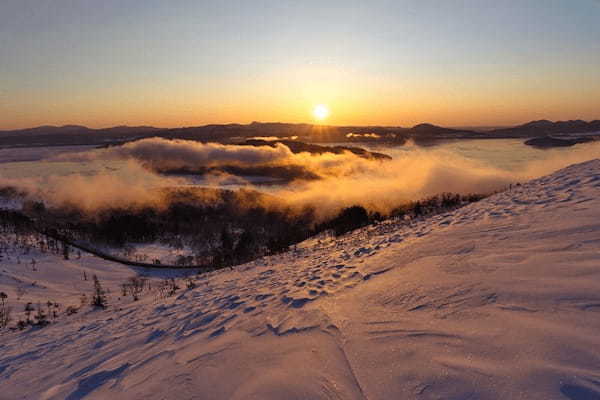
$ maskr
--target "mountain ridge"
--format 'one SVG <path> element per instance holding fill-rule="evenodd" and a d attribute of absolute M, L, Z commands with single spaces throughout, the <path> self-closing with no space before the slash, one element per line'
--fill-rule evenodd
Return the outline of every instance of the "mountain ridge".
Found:
<path fill-rule="evenodd" d="M 369 141 L 384 141 L 402 144 L 409 139 L 427 141 L 454 139 L 530 138 L 558 134 L 576 134 L 600 132 L 600 120 L 585 121 L 581 120 L 558 121 L 536 120 L 518 126 L 481 131 L 469 129 L 460 129 L 444 127 L 425 122 L 410 127 L 392 126 L 347 126 L 315 125 L 303 123 L 255 122 L 247 124 L 211 124 L 199 126 L 171 128 L 158 128 L 150 126 L 128 126 L 124 125 L 98 129 L 77 125 L 50 126 L 46 125 L 25 129 L 0 131 L 0 146 L 22 146 L 31 143 L 38 145 L 91 145 L 125 141 L 154 136 L 172 139 L 184 139 L 202 141 L 228 142 L 255 137 L 272 136 L 282 139 L 298 136 L 306 140 L 316 142 Z"/>

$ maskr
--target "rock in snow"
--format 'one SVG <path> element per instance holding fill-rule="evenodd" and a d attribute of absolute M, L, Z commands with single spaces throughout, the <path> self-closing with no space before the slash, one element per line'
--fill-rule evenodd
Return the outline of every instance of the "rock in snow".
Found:
<path fill-rule="evenodd" d="M 104 311 L 89 311 L 63 318 L 43 329 L 3 333 L 0 345 L 0 399 L 484 399 L 600 399 L 600 159 L 570 167 L 449 213 L 409 224 L 393 220 L 359 230 L 339 238 L 314 238 L 303 243 L 294 251 L 199 277 L 196 287 L 164 300 L 147 296 L 136 302 L 123 301 Z M 102 261 L 98 266 L 89 260 L 86 268 L 95 268 L 100 277 L 110 282 L 110 275 L 129 268 Z M 60 275 L 66 287 L 69 279 L 80 281 L 80 272 Z M 72 268 L 76 260 L 61 263 L 56 257 L 54 269 Z M 0 289 L 8 290 L 12 280 L 2 278 Z"/>

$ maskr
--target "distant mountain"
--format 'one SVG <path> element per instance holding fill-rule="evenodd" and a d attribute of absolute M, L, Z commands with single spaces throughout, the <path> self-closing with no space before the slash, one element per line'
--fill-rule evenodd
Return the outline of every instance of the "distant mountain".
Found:
<path fill-rule="evenodd" d="M 138 126 L 134 127 L 124 126 L 119 126 L 108 128 L 95 129 L 80 125 L 72 125 L 56 126 L 46 125 L 37 127 L 17 130 L 6 130 L 0 131 L 0 135 L 5 136 L 12 136 L 19 135 L 23 136 L 28 135 L 46 135 L 69 134 L 87 134 L 119 133 L 122 134 L 134 132 L 149 132 L 163 130 L 164 129 L 147 126 Z"/>
<path fill-rule="evenodd" d="M 83 132 L 91 129 L 84 126 L 76 125 L 53 126 L 49 125 L 44 125 L 46 126 L 42 126 L 18 130 L 0 131 L 0 135 L 28 135 L 35 134 L 46 135 L 66 133 L 76 133 Z"/>
<path fill-rule="evenodd" d="M 531 128 L 546 128 L 552 126 L 554 123 L 552 121 L 546 120 L 539 120 L 535 121 L 531 121 L 520 126 L 522 127 Z"/>
<path fill-rule="evenodd" d="M 129 140 L 141 136 L 148 136 L 164 129 L 147 126 L 140 126 L 134 127 L 124 126 L 120 126 L 108 128 L 94 129 L 79 125 L 49 126 L 48 125 L 25 129 L 0 131 L 0 146 L 46 146 L 77 145 L 92 145 L 118 141 Z"/>
<path fill-rule="evenodd" d="M 157 136 L 169 139 L 183 139 L 207 142 L 236 143 L 255 137 L 276 137 L 284 140 L 296 136 L 302 141 L 316 143 L 356 142 L 375 141 L 398 144 L 403 144 L 406 140 L 411 139 L 420 144 L 434 144 L 442 140 L 488 138 L 530 138 L 550 135 L 600 132 L 600 120 L 588 122 L 580 120 L 554 122 L 546 120 L 527 122 L 520 126 L 482 131 L 442 127 L 427 123 L 418 124 L 411 128 L 401 127 L 369 126 L 332 126 L 271 122 L 253 122 L 249 124 L 215 124 L 193 127 L 169 128 L 159 128 L 148 126 L 139 126 L 135 127 L 121 126 L 99 129 L 94 129 L 79 125 L 51 126 L 42 126 L 26 129 L 6 131 L 0 131 L 0 147 L 84 145 L 110 145 L 152 136 Z"/>
<path fill-rule="evenodd" d="M 553 122 L 546 120 L 539 120 L 530 122 L 516 127 L 499 129 L 494 130 L 487 133 L 489 136 L 502 137 L 531 137 L 561 134 L 574 134 L 581 133 L 600 132 L 600 120 L 596 120 L 589 122 L 581 120 L 574 120 Z"/>
<path fill-rule="evenodd" d="M 424 135 L 428 136 L 445 135 L 459 135 L 466 134 L 475 133 L 474 131 L 457 129 L 447 128 L 442 127 L 427 123 L 423 123 L 414 126 L 406 131 L 408 131 L 415 135 Z"/>
<path fill-rule="evenodd" d="M 302 137 L 310 141 L 327 142 L 347 141 L 347 135 L 351 133 L 359 137 L 366 134 L 374 134 L 384 139 L 396 138 L 405 139 L 411 137 L 454 136 L 462 134 L 475 134 L 474 131 L 445 128 L 426 123 L 417 125 L 411 128 L 372 126 L 329 126 L 272 122 L 253 122 L 247 125 L 237 124 L 213 124 L 195 127 L 187 127 L 164 129 L 147 126 L 130 127 L 126 126 L 98 129 L 93 129 L 78 125 L 52 126 L 43 126 L 27 129 L 8 131 L 0 131 L 0 145 L 3 137 L 16 136 L 22 139 L 28 138 L 33 140 L 36 135 L 40 139 L 54 135 L 57 142 L 72 142 L 73 138 L 65 136 L 80 135 L 83 142 L 96 141 L 102 141 L 112 138 L 116 139 L 130 135 L 134 138 L 140 135 L 155 134 L 162 137 L 205 141 L 208 140 L 225 141 L 236 138 L 240 139 L 264 136 L 274 136 L 284 138 L 295 136 Z"/>

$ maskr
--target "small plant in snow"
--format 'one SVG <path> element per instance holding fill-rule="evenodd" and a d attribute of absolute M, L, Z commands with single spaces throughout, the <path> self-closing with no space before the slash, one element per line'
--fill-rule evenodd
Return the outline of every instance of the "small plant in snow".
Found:
<path fill-rule="evenodd" d="M 69 316 L 77 313 L 79 309 L 78 307 L 70 305 L 70 306 L 67 307 L 65 311 L 68 316 L 69 314 Z"/>
<path fill-rule="evenodd" d="M 191 277 L 189 277 L 186 279 L 186 283 L 187 289 L 194 289 L 196 287 L 196 283 L 194 281 Z"/>
<path fill-rule="evenodd" d="M 143 291 L 146 285 L 146 278 L 142 278 L 135 276 L 129 278 L 126 282 L 122 284 L 122 293 L 124 296 L 131 295 L 134 301 L 139 300 L 139 296 Z"/>
<path fill-rule="evenodd" d="M 26 324 L 31 324 L 31 314 L 34 310 L 32 303 L 28 302 L 25 306 L 24 311 L 26 315 Z"/>
<path fill-rule="evenodd" d="M 47 301 L 46 306 L 47 304 L 47 313 L 48 317 L 51 317 L 53 321 L 58 317 L 58 313 L 60 306 L 57 302 Z"/>
<path fill-rule="evenodd" d="M 7 326 L 11 319 L 11 308 L 6 305 L 6 301 L 8 297 L 6 293 L 2 292 L 0 292 L 0 329 L 4 328 Z"/>
<path fill-rule="evenodd" d="M 104 289 L 102 287 L 99 280 L 95 274 L 93 276 L 94 290 L 91 302 L 91 306 L 102 308 L 107 308 L 107 301 Z"/>
<path fill-rule="evenodd" d="M 169 278 L 171 279 L 165 279 L 159 287 L 158 289 L 161 297 L 168 297 L 172 296 L 180 289 L 175 279 L 173 278 Z"/>
<path fill-rule="evenodd" d="M 48 324 L 49 323 L 47 320 L 47 316 L 44 312 L 43 308 L 39 302 L 37 305 L 37 312 L 34 317 L 36 321 L 36 325 L 42 327 Z"/>
<path fill-rule="evenodd" d="M 168 296 L 171 296 L 175 294 L 177 290 L 179 290 L 180 289 L 176 282 L 177 281 L 173 278 L 172 277 L 169 281 L 168 279 L 168 288 L 169 286 Z"/>

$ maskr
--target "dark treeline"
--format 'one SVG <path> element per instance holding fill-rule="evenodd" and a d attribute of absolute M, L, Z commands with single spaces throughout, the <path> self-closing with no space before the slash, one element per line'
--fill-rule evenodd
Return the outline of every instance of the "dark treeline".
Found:
<path fill-rule="evenodd" d="M 73 243 L 85 243 L 89 245 L 122 249 L 134 248 L 136 244 L 159 243 L 178 249 L 187 248 L 190 254 L 179 258 L 175 264 L 183 266 L 205 265 L 215 269 L 243 263 L 262 256 L 286 251 L 291 246 L 319 233 L 330 232 L 334 235 L 340 235 L 369 224 L 389 218 L 412 219 L 450 210 L 481 199 L 481 195 L 460 195 L 447 193 L 400 205 L 387 215 L 371 212 L 360 206 L 354 206 L 342 209 L 337 215 L 324 221 L 317 221 L 315 209 L 307 207 L 301 210 L 271 206 L 276 199 L 257 192 L 242 190 L 234 191 L 193 188 L 167 192 L 164 206 L 129 209 L 109 209 L 90 215 L 84 214 L 76 208 L 56 208 L 48 209 L 40 203 L 28 203 L 23 213 L 14 211 L 0 211 L 0 223 L 4 230 L 10 228 L 17 233 L 40 235 L 40 227 L 53 230 Z M 45 249 L 68 257 L 68 247 L 51 238 L 43 239 L 43 234 L 38 241 Z M 149 263 L 160 264 L 160 260 L 138 260 Z"/>
<path fill-rule="evenodd" d="M 267 206 L 275 201 L 272 197 L 251 190 L 239 190 L 235 191 L 201 188 L 187 188 L 164 191 L 164 198 L 159 205 L 126 209 L 121 208 L 107 209 L 88 214 L 75 207 L 45 208 L 42 203 L 29 203 L 24 209 L 25 214 L 36 222 L 37 226 L 56 233 L 55 237 L 67 238 L 71 242 L 120 249 L 128 256 L 127 249 L 134 250 L 136 244 L 159 243 L 175 249 L 187 249 L 189 254 L 178 258 L 176 264 L 182 266 L 200 265 L 218 268 L 242 263 L 261 256 L 286 250 L 291 244 L 299 242 L 314 234 L 314 209 L 293 210 L 287 207 Z M 143 259 L 134 259 L 127 257 L 134 261 L 161 264 L 161 260 Z"/>
<path fill-rule="evenodd" d="M 0 209 L 0 234 L 14 234 L 14 238 L 10 241 L 5 237 L 0 236 L 0 261 L 10 248 L 16 248 L 21 250 L 23 256 L 27 256 L 32 248 L 37 248 L 43 253 L 49 253 L 62 256 L 68 258 L 71 250 L 66 244 L 41 232 L 31 218 L 19 211 Z"/>
<path fill-rule="evenodd" d="M 338 236 L 361 227 L 380 221 L 391 218 L 407 219 L 409 220 L 449 211 L 467 204 L 481 200 L 487 196 L 476 194 L 462 195 L 450 193 L 442 193 L 428 198 L 403 204 L 395 208 L 388 214 L 382 214 L 377 212 L 369 213 L 363 206 L 354 206 L 343 209 L 337 216 L 323 223 L 319 224 L 316 228 L 316 232 L 330 231 L 334 234 Z"/>

